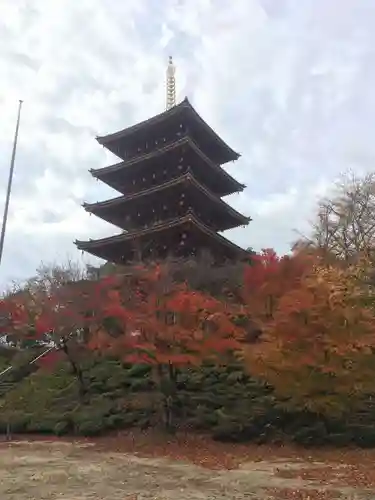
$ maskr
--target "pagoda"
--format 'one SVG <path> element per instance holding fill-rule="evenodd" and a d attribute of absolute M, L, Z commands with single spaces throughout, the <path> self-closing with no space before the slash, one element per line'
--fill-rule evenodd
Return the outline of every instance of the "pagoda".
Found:
<path fill-rule="evenodd" d="M 99 143 L 118 157 L 122 161 L 103 168 L 90 170 L 92 176 L 118 191 L 121 195 L 109 200 L 83 205 L 86 211 L 122 229 L 122 234 L 100 239 L 74 242 L 79 249 L 116 264 L 126 264 L 133 261 L 160 260 L 169 256 L 178 257 L 198 256 L 202 251 L 209 252 L 216 262 L 245 258 L 249 253 L 218 233 L 233 228 L 247 225 L 251 219 L 241 214 L 220 198 L 241 191 L 246 188 L 225 171 L 221 165 L 238 159 L 240 155 L 230 148 L 209 126 L 198 114 L 187 98 L 177 105 L 175 99 L 174 65 L 170 57 L 167 73 L 167 110 L 154 117 L 109 135 L 97 137 Z"/>

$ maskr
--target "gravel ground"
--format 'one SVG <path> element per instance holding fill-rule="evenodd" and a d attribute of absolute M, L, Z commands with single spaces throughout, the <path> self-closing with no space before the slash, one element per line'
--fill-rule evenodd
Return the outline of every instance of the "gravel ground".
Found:
<path fill-rule="evenodd" d="M 311 478 L 306 479 L 297 472 L 307 467 L 318 469 L 327 465 L 281 458 L 268 461 L 245 462 L 233 470 L 213 470 L 189 463 L 168 458 L 145 458 L 132 454 L 100 450 L 93 444 L 66 442 L 31 442 L 21 441 L 0 445 L 0 500 L 90 500 L 157 499 L 161 500 L 232 499 L 303 499 L 314 498 L 331 499 L 336 498 L 375 499 L 375 489 L 349 487 L 328 481 L 323 485 Z"/>

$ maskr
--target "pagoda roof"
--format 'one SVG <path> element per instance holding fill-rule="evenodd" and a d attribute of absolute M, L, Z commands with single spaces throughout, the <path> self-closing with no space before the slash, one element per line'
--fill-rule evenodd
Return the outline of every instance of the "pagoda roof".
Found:
<path fill-rule="evenodd" d="M 119 224 L 115 224 L 124 229 L 128 229 L 123 225 L 124 219 L 122 214 L 126 210 L 126 206 L 131 203 L 134 204 L 135 200 L 140 201 L 143 199 L 147 204 L 147 198 L 156 194 L 163 196 L 168 200 L 168 191 L 174 190 L 176 187 L 187 185 L 192 187 L 203 195 L 211 202 L 215 203 L 218 208 L 221 212 L 226 214 L 232 219 L 229 225 L 224 225 L 221 230 L 229 229 L 235 227 L 248 224 L 252 219 L 245 216 L 236 210 L 197 181 L 190 171 L 188 173 L 157 186 L 124 196 L 121 196 L 108 200 L 89 204 L 84 202 L 83 206 L 86 211 L 92 213 L 109 222 L 114 223 L 115 216 L 113 217 L 114 211 L 121 209 L 121 215 L 119 218 Z"/>
<path fill-rule="evenodd" d="M 208 167 L 212 169 L 214 174 L 221 177 L 228 184 L 228 188 L 220 195 L 227 195 L 241 191 L 245 188 L 245 185 L 238 181 L 219 165 L 209 159 L 199 148 L 192 138 L 186 136 L 171 143 L 161 148 L 151 152 L 143 154 L 131 159 L 123 161 L 105 167 L 89 170 L 92 176 L 102 181 L 115 188 L 115 182 L 111 182 L 109 178 L 121 171 L 124 171 L 132 168 L 139 168 L 141 164 L 152 161 L 158 157 L 162 156 L 178 149 L 186 145 L 207 164 Z"/>
<path fill-rule="evenodd" d="M 166 122 L 173 118 L 188 114 L 192 119 L 202 134 L 209 135 L 216 143 L 222 152 L 223 163 L 236 160 L 241 156 L 230 147 L 224 141 L 203 119 L 194 108 L 186 96 L 183 101 L 169 109 L 150 118 L 116 132 L 102 136 L 97 136 L 96 141 L 117 155 L 117 149 L 112 147 L 120 141 L 124 144 L 133 140 L 135 134 L 137 134 L 142 130 L 146 133 L 155 127 L 160 126 L 161 123 Z"/>
<path fill-rule="evenodd" d="M 114 252 L 118 254 L 125 253 L 127 244 L 133 245 L 135 241 L 146 240 L 158 234 L 175 229 L 183 228 L 189 225 L 206 236 L 217 245 L 220 245 L 226 252 L 226 254 L 239 258 L 244 258 L 248 257 L 248 252 L 223 236 L 215 232 L 203 223 L 190 211 L 186 216 L 166 221 L 148 228 L 126 232 L 114 236 L 93 240 L 85 241 L 77 240 L 74 242 L 79 250 L 86 251 L 98 257 L 111 261 Z"/>

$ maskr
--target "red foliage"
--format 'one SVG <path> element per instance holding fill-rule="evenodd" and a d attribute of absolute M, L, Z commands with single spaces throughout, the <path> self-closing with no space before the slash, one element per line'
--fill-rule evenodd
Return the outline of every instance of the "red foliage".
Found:
<path fill-rule="evenodd" d="M 21 338 L 32 337 L 36 340 L 42 340 L 46 334 L 50 334 L 55 341 L 67 338 L 79 330 L 86 328 L 97 322 L 101 312 L 100 304 L 104 287 L 107 298 L 107 292 L 108 280 L 97 285 L 92 282 L 84 281 L 58 286 L 48 292 L 23 293 L 5 300 L 1 303 L 1 308 L 7 319 L 4 329 L 7 333 L 17 334 Z"/>
<path fill-rule="evenodd" d="M 152 268 L 138 267 L 131 276 L 108 278 L 93 282 L 80 282 L 56 287 L 47 292 L 30 294 L 26 293 L 2 303 L 1 307 L 7 319 L 7 331 L 21 339 L 32 338 L 36 340 L 43 339 L 47 333 L 57 343 L 61 344 L 66 355 L 72 338 L 77 338 L 77 332 L 85 332 L 85 344 L 88 348 L 116 354 L 126 361 L 175 366 L 200 363 L 208 358 L 218 360 L 230 351 L 237 350 L 243 337 L 243 330 L 234 324 L 233 319 L 240 311 L 236 306 L 227 304 L 206 294 L 189 289 L 187 285 L 174 283 L 166 266 L 156 266 Z M 39 361 L 41 365 L 51 366 L 61 358 L 55 353 L 51 353 Z M 69 361 L 76 363 L 78 358 L 74 355 Z"/>
<path fill-rule="evenodd" d="M 37 363 L 39 367 L 40 367 L 48 371 L 49 370 L 53 370 L 53 369 L 56 365 L 58 363 L 62 360 L 64 356 L 62 352 L 63 351 L 58 351 L 54 349 L 49 352 L 45 355 L 38 359 Z"/>
<path fill-rule="evenodd" d="M 1 320 L 0 327 L 0 335 L 10 333 L 9 330 L 12 329 L 12 331 L 17 331 L 23 328 L 23 326 L 29 322 L 30 311 L 27 305 L 28 299 L 30 297 L 23 297 L 21 302 L 20 298 L 12 297 L 4 299 L 0 300 L 0 316 Z"/>
<path fill-rule="evenodd" d="M 245 270 L 243 295 L 249 311 L 254 319 L 258 319 L 264 321 L 272 317 L 277 307 L 278 302 L 287 290 L 289 291 L 297 286 L 304 274 L 312 268 L 314 261 L 313 257 L 309 255 L 301 254 L 294 256 L 284 256 L 280 257 L 271 249 L 266 249 L 260 254 L 253 257 L 251 265 L 246 266 Z"/>
<path fill-rule="evenodd" d="M 252 263 L 245 268 L 245 286 L 248 291 L 256 291 L 267 286 L 274 285 L 274 289 L 278 291 L 282 290 L 285 285 L 289 283 L 295 283 L 307 269 L 310 269 L 314 262 L 314 258 L 312 255 L 300 254 L 293 256 L 288 255 L 278 256 L 274 250 L 270 249 L 264 249 L 261 253 L 252 257 Z"/>
<path fill-rule="evenodd" d="M 3 332 L 11 336 L 12 340 L 23 345 L 30 346 L 30 341 L 53 341 L 56 348 L 37 360 L 38 365 L 46 369 L 51 369 L 61 360 L 65 357 L 71 365 L 80 386 L 80 393 L 84 394 L 88 389 L 84 386 L 80 364 L 85 348 L 81 341 L 85 340 L 84 333 L 90 330 L 94 330 L 99 325 L 102 310 L 100 306 L 102 293 L 107 297 L 108 279 L 98 284 L 87 281 L 76 282 L 54 286 L 48 290 L 36 290 L 19 293 L 4 300 L 0 304 L 1 315 L 4 319 L 2 326 Z"/>
<path fill-rule="evenodd" d="M 232 318 L 239 311 L 236 306 L 226 304 L 208 295 L 188 289 L 187 285 L 172 283 L 166 267 L 158 266 L 153 268 L 138 269 L 136 277 L 119 279 L 115 286 L 116 290 L 110 288 L 107 293 L 107 299 L 102 301 L 102 315 L 112 320 L 112 331 L 110 326 L 97 332 L 90 344 L 92 348 L 112 351 L 119 354 L 125 360 L 133 362 L 146 362 L 156 364 L 174 365 L 195 364 L 209 357 L 219 358 L 221 354 L 238 349 L 243 334 L 242 330 L 234 325 Z"/>

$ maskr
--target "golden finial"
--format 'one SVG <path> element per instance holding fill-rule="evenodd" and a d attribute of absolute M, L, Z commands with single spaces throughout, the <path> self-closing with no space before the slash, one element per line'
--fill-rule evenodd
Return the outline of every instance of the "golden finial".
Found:
<path fill-rule="evenodd" d="M 175 72 L 176 70 L 173 61 L 172 56 L 169 56 L 169 61 L 167 69 L 166 92 L 166 108 L 167 110 L 171 108 L 176 105 L 176 91 Z"/>

